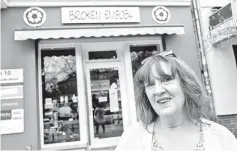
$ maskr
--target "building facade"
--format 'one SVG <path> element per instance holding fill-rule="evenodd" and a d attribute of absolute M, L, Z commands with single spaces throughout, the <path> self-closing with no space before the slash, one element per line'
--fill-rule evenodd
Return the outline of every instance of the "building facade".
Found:
<path fill-rule="evenodd" d="M 20 149 L 65 149 L 90 150 L 114 149 L 123 131 L 137 121 L 133 83 L 133 76 L 143 59 L 153 54 L 172 49 L 175 53 L 188 63 L 201 80 L 201 74 L 191 10 L 191 1 L 185 0 L 174 1 L 125 1 L 111 2 L 97 1 L 87 2 L 83 1 L 77 2 L 70 1 L 66 2 L 35 2 L 19 3 L 15 1 L 5 1 L 7 8 L 1 10 L 1 29 L 2 33 L 1 66 L 3 74 L 12 72 L 12 76 L 6 74 L 2 87 L 4 100 L 9 103 L 9 93 L 13 93 L 12 89 L 22 94 L 12 101 L 18 102 L 20 97 L 22 102 L 20 119 L 18 128 L 11 120 L 5 120 L 11 127 L 2 124 L 2 150 L 9 149 L 13 150 Z M 6 104 L 13 107 L 3 108 L 4 112 L 14 109 L 14 104 Z M 12 77 L 20 78 L 20 82 L 14 82 Z"/>
<path fill-rule="evenodd" d="M 237 77 L 236 63 L 237 57 L 236 42 L 236 30 L 235 32 L 236 24 L 235 13 L 236 9 L 234 1 L 227 0 L 209 1 L 199 0 L 199 9 L 202 26 L 203 38 L 204 45 L 206 57 L 206 61 L 209 71 L 210 83 L 212 90 L 212 94 L 214 102 L 215 110 L 219 118 L 219 123 L 225 126 L 230 130 L 237 136 L 237 103 L 236 99 L 237 83 L 236 75 Z"/>

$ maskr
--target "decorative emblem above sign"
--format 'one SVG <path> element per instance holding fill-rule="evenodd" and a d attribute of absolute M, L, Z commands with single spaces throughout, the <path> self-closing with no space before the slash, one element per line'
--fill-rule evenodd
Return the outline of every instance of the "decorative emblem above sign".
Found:
<path fill-rule="evenodd" d="M 139 7 L 63 7 L 62 9 L 61 7 L 62 18 L 62 22 L 63 24 L 80 23 L 125 23 L 140 22 L 140 16 Z"/>
<path fill-rule="evenodd" d="M 171 13 L 170 12 L 166 7 L 162 6 L 158 6 L 154 8 L 153 8 L 152 12 L 152 16 L 155 21 L 160 24 L 164 24 L 168 22 L 169 21 L 171 17 Z"/>
<path fill-rule="evenodd" d="M 41 8 L 37 7 L 30 7 L 32 8 L 28 8 L 24 13 L 24 16 L 23 17 L 26 24 L 32 27 L 38 27 L 42 25 L 43 25 L 46 20 L 46 15 L 45 11 Z"/>

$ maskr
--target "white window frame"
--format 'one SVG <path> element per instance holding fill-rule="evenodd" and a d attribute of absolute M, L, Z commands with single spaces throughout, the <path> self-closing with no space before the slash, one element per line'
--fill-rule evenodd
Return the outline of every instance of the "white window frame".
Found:
<path fill-rule="evenodd" d="M 87 85 L 88 101 L 89 114 L 89 118 L 90 134 L 91 148 L 100 148 L 116 146 L 118 144 L 120 137 L 121 136 L 116 137 L 112 137 L 101 139 L 95 139 L 94 136 L 94 126 L 92 111 L 92 103 L 90 81 L 90 71 L 91 69 L 110 68 L 118 68 L 119 77 L 120 83 L 120 90 L 122 107 L 123 125 L 123 130 L 128 124 L 129 119 L 128 116 L 128 103 L 125 96 L 125 82 L 124 73 L 120 62 L 113 62 L 109 63 L 100 63 L 98 66 L 98 63 L 90 63 L 86 65 Z"/>
<path fill-rule="evenodd" d="M 90 85 L 88 85 L 90 80 L 89 73 L 90 69 L 109 68 L 118 67 L 119 72 L 120 88 L 122 108 L 123 124 L 123 129 L 125 130 L 129 125 L 129 112 L 128 114 L 129 109 L 128 104 L 127 97 L 126 93 L 127 89 L 125 85 L 125 76 L 123 62 L 123 51 L 124 47 L 122 43 L 125 43 L 122 41 L 116 42 L 113 41 L 109 42 L 105 42 L 87 43 L 83 43 L 82 46 L 84 63 L 86 70 L 85 69 L 85 74 L 87 86 L 87 90 L 88 96 L 87 94 L 88 102 L 88 110 L 90 113 L 88 113 L 89 118 L 90 136 L 90 148 L 93 149 L 103 148 L 116 146 L 118 144 L 120 136 L 118 137 L 109 138 L 98 140 L 93 139 L 94 137 L 94 129 L 92 124 L 90 123 L 93 123 L 93 116 L 89 114 L 91 114 L 91 89 Z M 103 51 L 108 51 L 112 50 L 116 50 L 117 52 L 117 58 L 115 59 L 105 59 L 89 60 L 88 52 Z M 92 49 L 95 47 L 96 45 L 96 49 Z"/>
<path fill-rule="evenodd" d="M 86 102 L 84 82 L 84 74 L 83 76 L 84 71 L 82 61 L 82 57 L 81 48 L 79 44 L 63 44 L 59 43 L 51 44 L 41 44 L 39 41 L 38 48 L 38 77 L 39 85 L 38 83 L 39 95 L 39 117 L 40 123 L 39 121 L 40 127 L 40 145 L 41 149 L 61 149 L 80 148 L 84 148 L 88 147 L 88 133 L 87 135 L 88 130 L 86 124 L 87 120 L 85 115 L 86 113 Z M 48 144 L 44 144 L 44 134 L 43 113 L 43 109 L 42 98 L 43 100 L 42 93 L 42 77 L 41 72 L 42 74 L 41 65 L 41 53 L 42 49 L 55 49 L 56 52 L 58 48 L 59 49 L 64 49 L 63 48 L 68 49 L 66 48 L 71 48 L 75 49 L 76 65 L 77 80 L 78 100 L 78 104 L 80 101 L 79 110 L 79 117 L 80 117 L 79 121 L 80 137 L 80 141 L 70 142 L 60 143 Z M 78 69 L 82 69 L 79 72 Z"/>

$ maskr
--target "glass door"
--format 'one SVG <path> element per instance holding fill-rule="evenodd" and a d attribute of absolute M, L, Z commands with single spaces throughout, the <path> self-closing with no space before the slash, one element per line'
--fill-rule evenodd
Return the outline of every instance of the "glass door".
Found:
<path fill-rule="evenodd" d="M 122 105 L 126 102 L 123 98 L 123 91 L 120 85 L 124 80 L 123 78 L 124 76 L 121 71 L 121 67 L 119 62 L 111 62 L 109 63 L 101 63 L 99 64 L 91 63 L 87 65 L 87 72 L 86 74 L 87 78 L 87 82 L 88 100 L 90 132 L 91 144 L 92 146 L 96 147 L 106 146 L 106 144 L 110 144 L 110 147 L 112 144 L 116 145 L 119 138 L 122 134 L 124 130 L 124 116 L 123 116 L 126 111 Z"/>

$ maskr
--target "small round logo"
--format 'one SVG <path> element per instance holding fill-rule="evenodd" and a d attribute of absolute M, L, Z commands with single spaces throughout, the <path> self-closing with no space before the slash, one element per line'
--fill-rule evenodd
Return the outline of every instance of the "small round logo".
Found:
<path fill-rule="evenodd" d="M 158 23 L 160 24 L 164 24 L 166 23 L 170 20 L 171 14 L 170 12 L 166 7 L 162 6 L 158 6 L 154 8 L 153 7 L 152 15 L 153 19 Z"/>
<path fill-rule="evenodd" d="M 42 25 L 43 25 L 46 20 L 46 15 L 45 11 L 41 8 L 37 7 L 30 7 L 32 8 L 28 8 L 24 13 L 24 16 L 23 17 L 26 24 L 32 27 L 38 27 Z"/>

